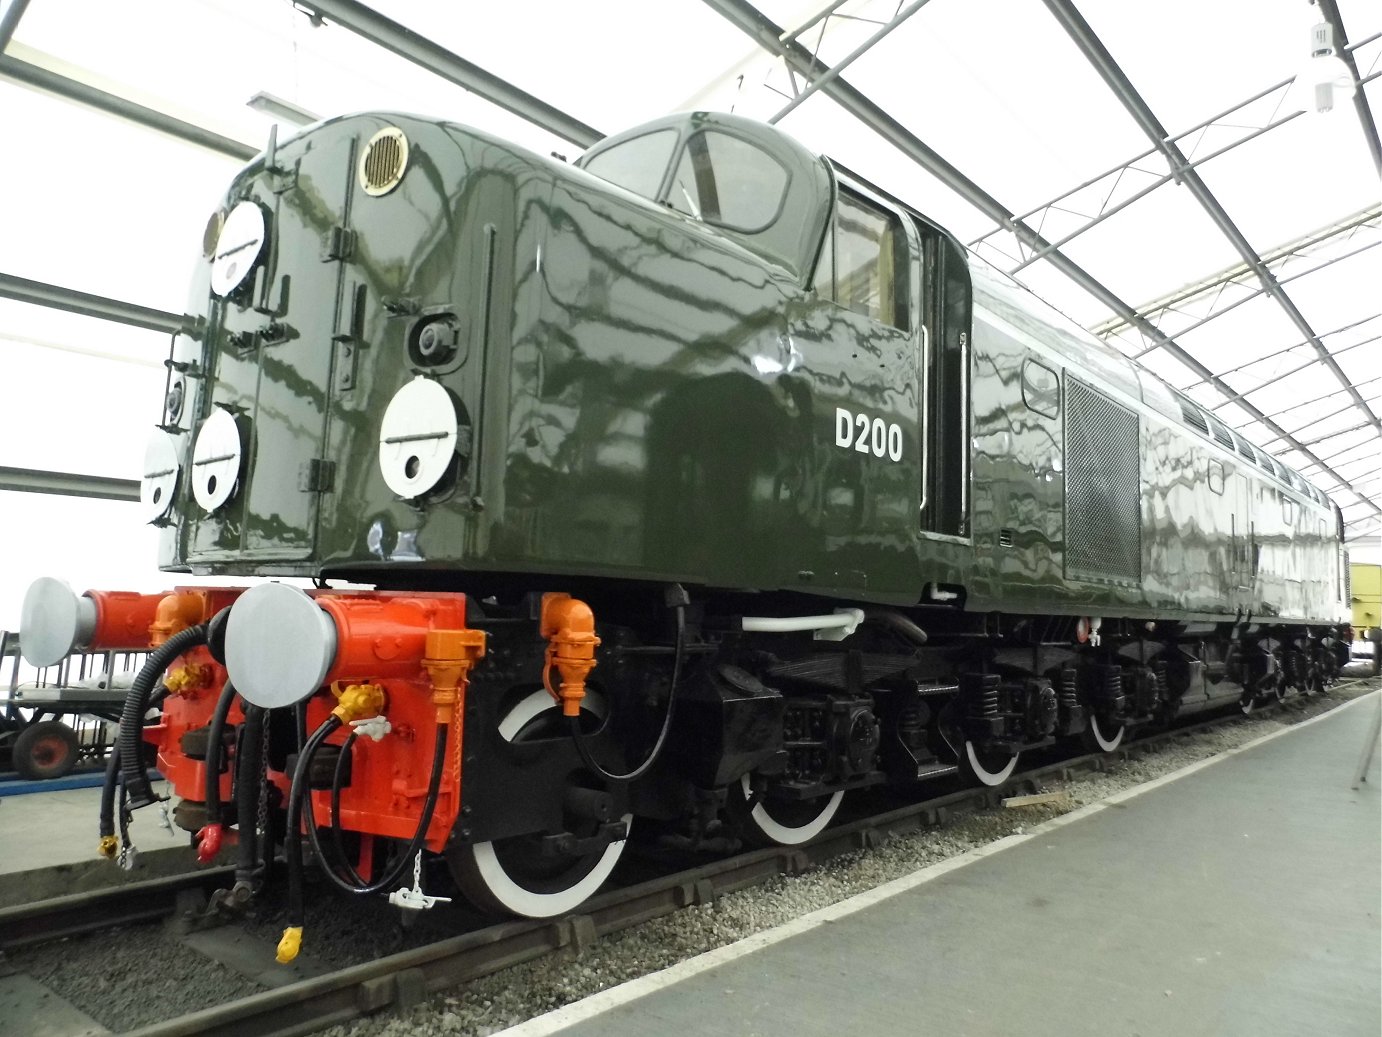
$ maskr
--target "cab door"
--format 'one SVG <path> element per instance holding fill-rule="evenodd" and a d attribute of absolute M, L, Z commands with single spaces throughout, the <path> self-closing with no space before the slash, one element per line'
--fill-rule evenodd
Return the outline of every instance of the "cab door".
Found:
<path fill-rule="evenodd" d="M 914 220 L 924 257 L 921 297 L 921 361 L 924 386 L 923 405 L 917 419 L 925 445 L 920 506 L 920 527 L 924 532 L 946 536 L 965 537 L 969 535 L 970 350 L 972 291 L 964 250 L 950 236 L 920 220 Z"/>
<path fill-rule="evenodd" d="M 816 590 L 894 592 L 914 591 L 915 570 L 904 561 L 914 552 L 925 445 L 917 420 L 924 407 L 922 358 L 926 332 L 920 319 L 921 243 L 914 224 L 892 205 L 842 183 L 812 286 L 789 309 L 789 371 L 778 381 L 795 395 L 791 407 L 810 427 L 797 506 L 807 526 L 787 557 L 786 583 Z"/>

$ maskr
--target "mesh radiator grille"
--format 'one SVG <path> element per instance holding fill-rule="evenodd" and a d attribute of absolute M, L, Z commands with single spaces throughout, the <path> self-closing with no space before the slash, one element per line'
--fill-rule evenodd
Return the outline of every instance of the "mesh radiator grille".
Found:
<path fill-rule="evenodd" d="M 1141 577 L 1141 538 L 1139 420 L 1135 413 L 1075 379 L 1068 377 L 1066 423 L 1066 575 L 1138 582 Z"/>

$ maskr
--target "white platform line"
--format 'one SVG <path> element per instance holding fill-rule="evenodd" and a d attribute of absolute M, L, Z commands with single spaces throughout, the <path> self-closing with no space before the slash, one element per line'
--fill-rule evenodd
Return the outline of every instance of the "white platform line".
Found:
<path fill-rule="evenodd" d="M 812 912 L 778 926 L 693 957 L 668 968 L 607 989 L 497 1033 L 492 1037 L 545 1037 L 704 972 L 869 907 L 898 894 L 911 890 L 967 865 L 1026 842 L 1198 772 L 1210 766 L 1340 713 L 1379 694 L 1376 690 L 1316 716 L 1242 744 L 1044 822 L 1021 833 L 1005 837 Z"/>

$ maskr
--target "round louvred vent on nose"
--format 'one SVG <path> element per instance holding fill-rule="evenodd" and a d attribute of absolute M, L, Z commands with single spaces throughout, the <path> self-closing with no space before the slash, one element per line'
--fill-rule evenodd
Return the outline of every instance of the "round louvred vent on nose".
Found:
<path fill-rule="evenodd" d="M 366 193 L 372 196 L 381 196 L 390 192 L 399 184 L 406 170 L 409 152 L 408 140 L 400 129 L 390 127 L 379 131 L 370 139 L 362 154 L 359 173 L 361 185 Z"/>

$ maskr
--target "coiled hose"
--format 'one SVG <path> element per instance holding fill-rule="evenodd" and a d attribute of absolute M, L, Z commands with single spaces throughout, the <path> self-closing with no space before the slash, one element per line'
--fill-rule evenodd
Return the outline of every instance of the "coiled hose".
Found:
<path fill-rule="evenodd" d="M 406 850 L 384 876 L 372 883 L 356 882 L 352 885 L 335 873 L 334 869 L 323 856 L 312 813 L 309 775 L 312 760 L 324 740 L 341 726 L 341 720 L 333 714 L 314 731 L 299 754 L 289 792 L 286 823 L 285 844 L 289 881 L 287 925 L 278 947 L 277 961 L 286 964 L 295 958 L 299 950 L 305 915 L 303 895 L 303 870 L 301 836 L 303 810 L 307 812 L 309 840 L 322 865 L 322 869 L 338 887 L 349 893 L 364 895 L 380 892 L 398 879 L 407 863 L 420 850 L 435 811 L 445 759 L 449 724 L 437 724 L 432 767 L 425 801 L 418 827 Z M 361 879 L 346 860 L 345 867 L 352 879 Z"/>
<path fill-rule="evenodd" d="M 642 763 L 633 770 L 623 774 L 617 774 L 607 771 L 595 760 L 586 743 L 584 733 L 581 729 L 579 716 L 569 718 L 569 729 L 579 756 L 586 767 L 606 782 L 615 783 L 626 783 L 639 779 L 651 769 L 658 759 L 670 730 L 677 701 L 677 694 L 683 662 L 685 643 L 685 601 L 674 604 L 676 631 L 673 666 L 667 705 L 662 726 L 654 745 Z"/>
<path fill-rule="evenodd" d="M 136 809 L 156 802 L 143 760 L 142 743 L 144 719 L 149 707 L 153 687 L 174 659 L 191 649 L 207 643 L 207 624 L 201 624 L 185 629 L 174 635 L 152 652 L 135 678 L 126 696 L 121 716 L 118 743 L 124 791 L 129 810 Z"/>
<path fill-rule="evenodd" d="M 432 770 L 429 777 L 428 790 L 418 828 L 404 852 L 387 868 L 383 876 L 373 882 L 366 882 L 353 867 L 342 846 L 339 820 L 342 762 L 356 738 L 354 731 L 344 744 L 334 772 L 331 801 L 333 841 L 344 877 L 337 873 L 323 852 L 309 795 L 305 808 L 309 840 L 329 879 L 341 890 L 354 894 L 367 895 L 383 891 L 400 878 L 408 863 L 421 847 L 435 811 L 444 764 L 448 725 L 438 724 L 436 733 Z"/>

